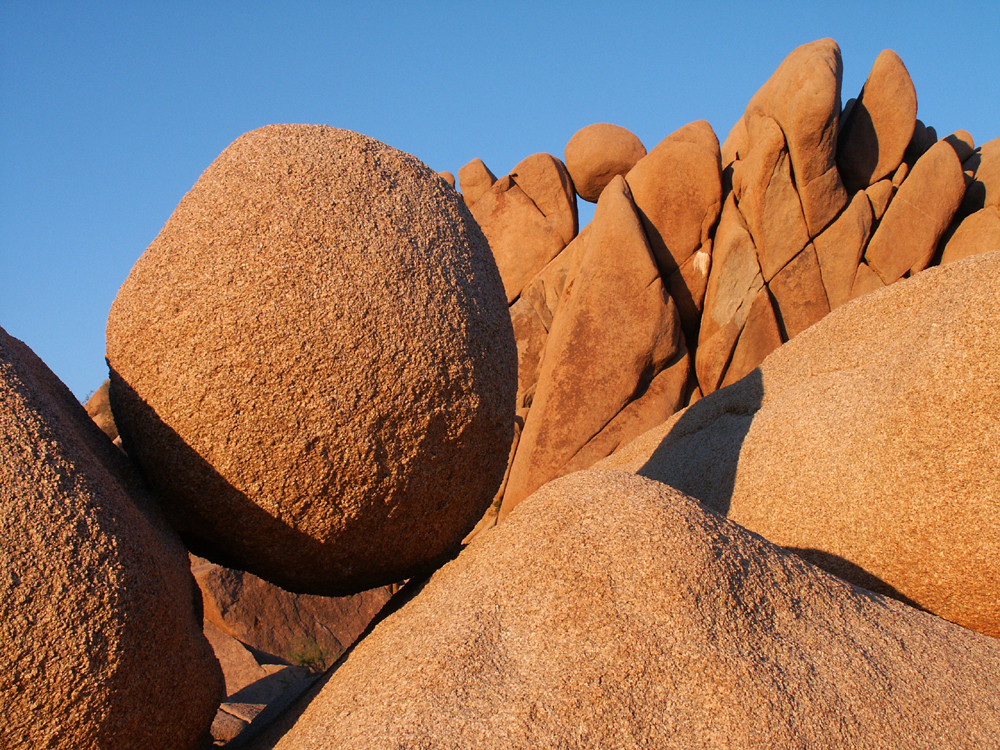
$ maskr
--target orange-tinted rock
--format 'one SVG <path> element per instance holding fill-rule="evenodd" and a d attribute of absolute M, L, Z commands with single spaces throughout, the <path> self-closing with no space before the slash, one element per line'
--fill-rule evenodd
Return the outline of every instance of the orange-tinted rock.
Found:
<path fill-rule="evenodd" d="M 561 160 L 549 154 L 537 153 L 525 158 L 515 166 L 510 175 L 546 218 L 566 245 L 577 235 L 578 224 L 575 188 L 567 170 Z"/>
<path fill-rule="evenodd" d="M 667 287 L 678 308 L 686 341 L 691 349 L 697 344 L 711 264 L 712 241 L 710 238 L 701 248 L 690 256 L 678 270 L 669 275 L 667 279 Z"/>
<path fill-rule="evenodd" d="M 837 164 L 847 190 L 852 193 L 861 190 L 892 173 L 902 162 L 907 148 L 912 140 L 916 123 L 917 99 L 912 81 L 902 61 L 894 51 L 886 49 L 879 54 L 856 102 L 841 124 L 837 152 Z"/>
<path fill-rule="evenodd" d="M 108 393 L 110 381 L 106 379 L 97 390 L 91 395 L 86 404 L 85 408 L 88 414 L 102 431 L 113 441 L 118 439 L 118 433 L 111 410 Z"/>
<path fill-rule="evenodd" d="M 449 171 L 442 171 L 437 174 L 448 184 L 454 188 L 456 184 L 455 176 Z"/>
<path fill-rule="evenodd" d="M 765 357 L 780 346 L 783 341 L 768 290 L 764 288 L 758 292 L 750 307 L 747 319 L 733 353 L 722 383 L 722 387 L 727 386 L 739 380 L 758 367 Z"/>
<path fill-rule="evenodd" d="M 552 324 L 532 405 L 510 470 L 502 516 L 543 483 L 599 460 L 639 431 L 612 429 L 612 422 L 632 404 L 644 396 L 659 375 L 686 356 L 676 307 L 666 292 L 624 180 L 616 177 L 601 196 L 575 279 Z M 681 378 L 674 369 L 666 378 L 677 392 L 656 392 L 656 398 L 641 418 L 625 420 L 635 426 L 676 410 L 684 402 L 686 371 Z"/>
<path fill-rule="evenodd" d="M 891 179 L 887 178 L 879 181 L 870 186 L 864 191 L 870 200 L 874 220 L 877 221 L 881 220 L 895 192 L 895 188 Z"/>
<path fill-rule="evenodd" d="M 698 121 L 686 125 L 663 140 L 628 172 L 626 179 L 661 273 L 666 277 L 678 270 L 701 247 L 709 241 L 710 233 L 718 218 L 722 203 L 720 158 L 718 140 L 707 121 Z"/>
<path fill-rule="evenodd" d="M 985 207 L 1000 207 L 1000 137 L 984 144 L 970 157 L 963 164 L 964 169 L 973 173 L 973 181 L 969 185 L 964 199 L 959 211 L 959 216 L 967 216 Z"/>
<path fill-rule="evenodd" d="M 646 149 L 638 138 L 630 131 L 620 126 L 607 123 L 596 123 L 577 130 L 565 147 L 565 163 L 577 191 L 582 199 L 596 203 L 605 186 L 616 176 L 626 174 L 646 153 Z"/>
<path fill-rule="evenodd" d="M 941 238 L 951 221 L 965 193 L 965 179 L 961 165 L 953 148 L 943 141 L 936 144 L 920 158 L 894 197 L 869 244 L 864 256 L 867 262 L 885 284 L 891 284 L 906 273 L 920 271 L 930 262 Z"/>
<path fill-rule="evenodd" d="M 697 350 L 695 354 L 697 379 L 703 394 L 710 393 L 718 388 L 747 318 L 753 301 L 764 286 L 753 241 L 731 193 L 723 209 L 713 246 L 713 261 L 706 292 Z"/>
<path fill-rule="evenodd" d="M 814 244 L 830 308 L 834 309 L 852 298 L 852 291 L 858 265 L 861 261 L 864 249 L 871 234 L 875 216 L 866 192 L 858 192 L 843 213 L 815 239 Z M 891 191 L 891 184 L 886 180 L 876 184 L 888 186 Z"/>
<path fill-rule="evenodd" d="M 935 129 L 924 124 L 920 119 L 916 119 L 913 135 L 904 155 L 904 163 L 914 164 L 918 158 L 937 142 L 937 135 Z"/>
<path fill-rule="evenodd" d="M 852 287 L 851 299 L 855 299 L 866 295 L 871 292 L 884 287 L 885 285 L 876 272 L 871 269 L 865 262 L 859 264 Z"/>
<path fill-rule="evenodd" d="M 123 444 L 160 495 L 170 517 L 198 554 L 252 572 L 289 590 L 328 595 L 352 593 L 408 578 L 454 552 L 488 506 L 502 478 L 513 428 L 517 352 L 499 275 L 487 242 L 458 194 L 417 159 L 365 136 L 324 126 L 280 125 L 255 130 L 239 138 L 205 171 L 137 263 L 118 293 L 108 321 L 107 354 L 112 371 L 110 399 Z"/>
<path fill-rule="evenodd" d="M 928 270 L 837 310 L 768 357 L 757 374 L 704 399 L 601 464 L 622 466 L 665 482 L 697 498 L 739 524 L 857 584 L 911 602 L 939 616 L 988 635 L 1000 637 L 1000 535 L 993 533 L 1000 523 L 1000 474 L 996 470 L 997 447 L 1000 443 L 1000 374 L 995 357 L 1000 348 L 1000 252 L 992 252 Z"/>
<path fill-rule="evenodd" d="M 964 219 L 944 245 L 941 263 L 947 263 L 973 255 L 1000 249 L 1000 208 L 990 206 L 973 213 Z"/>
<path fill-rule="evenodd" d="M 789 340 L 822 318 L 830 312 L 830 306 L 826 293 L 819 264 L 814 246 L 809 245 L 781 270 L 769 283 L 769 289 L 775 300 L 778 320 L 784 339 Z"/>
<path fill-rule="evenodd" d="M 975 151 L 975 145 L 973 137 L 966 130 L 959 130 L 941 139 L 951 145 L 960 161 L 964 162 L 972 156 Z"/>
<path fill-rule="evenodd" d="M 740 162 L 739 181 L 734 180 L 734 193 L 756 247 L 764 280 L 769 281 L 790 260 L 802 250 L 809 241 L 809 233 L 795 182 L 792 177 L 791 163 L 782 131 L 777 121 L 767 117 L 757 117 L 750 120 L 749 129 L 752 145 L 747 157 Z"/>
<path fill-rule="evenodd" d="M 331 677 L 276 746 L 276 750 L 308 750 L 421 747 L 492 748 L 654 748 L 865 747 L 886 744 L 921 748 L 990 746 L 1000 731 L 1000 697 L 993 684 L 1000 669 L 1000 643 L 883 597 L 850 586 L 703 508 L 669 487 L 619 472 L 587 471 L 551 483 L 528 500 L 503 524 L 471 545 L 432 577 L 417 596 L 377 626 Z"/>
<path fill-rule="evenodd" d="M 480 159 L 476 158 L 458 170 L 458 184 L 467 205 L 472 206 L 496 181 L 496 177 Z"/>
<path fill-rule="evenodd" d="M 758 118 L 774 119 L 787 142 L 787 149 L 809 235 L 815 237 L 840 211 L 848 200 L 836 163 L 837 129 L 841 106 L 840 95 L 842 67 L 839 46 L 831 39 L 822 39 L 799 47 L 789 54 L 749 103 L 745 114 L 749 153 L 757 148 L 754 120 Z M 750 216 L 745 214 L 752 230 Z"/>
<path fill-rule="evenodd" d="M 344 597 L 325 597 L 288 592 L 249 573 L 219 566 L 201 558 L 192 557 L 192 570 L 202 594 L 205 618 L 223 632 L 258 651 L 278 658 L 288 663 L 306 666 L 319 670 L 329 667 L 357 638 L 391 596 L 390 588 L 383 587 Z"/>
<path fill-rule="evenodd" d="M 0 659 L 1 748 L 193 748 L 207 734 L 222 695 L 222 674 L 201 629 L 197 600 L 184 549 L 127 459 L 98 428 L 70 392 L 27 346 L 0 330 L 0 539 L 0 621 L 2 628 Z"/>
<path fill-rule="evenodd" d="M 565 246 L 565 242 L 532 200 L 511 177 L 507 176 L 495 182 L 471 207 L 472 214 L 487 238 L 502 279 L 508 304 L 517 299 L 525 285 Z"/>

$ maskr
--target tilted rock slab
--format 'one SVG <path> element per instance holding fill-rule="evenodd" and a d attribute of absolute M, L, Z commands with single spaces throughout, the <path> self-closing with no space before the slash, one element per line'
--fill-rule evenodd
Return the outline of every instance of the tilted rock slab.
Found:
<path fill-rule="evenodd" d="M 664 286 L 624 179 L 616 176 L 601 195 L 580 265 L 552 324 L 541 363 L 535 395 L 513 459 L 501 510 L 501 520 L 517 503 L 547 481 L 596 462 L 678 409 L 684 404 L 690 366 L 681 331 L 678 311 Z"/>
<path fill-rule="evenodd" d="M 192 749 L 205 737 L 223 694 L 222 673 L 201 630 L 198 603 L 184 548 L 141 485 L 125 457 L 96 426 L 69 391 L 29 348 L 0 329 L 0 526 L 0 702 L 3 706 L 0 747 Z"/>
<path fill-rule="evenodd" d="M 324 126 L 275 125 L 250 132 L 238 139 L 206 170 L 133 269 L 114 302 L 108 322 L 111 403 L 123 443 L 164 499 L 169 516 L 198 554 L 302 593 L 343 595 L 402 580 L 450 555 L 484 512 L 503 477 L 514 421 L 516 350 L 501 281 L 488 245 L 458 194 L 419 160 L 365 136 Z"/>
<path fill-rule="evenodd" d="M 727 389 L 708 396 L 619 451 L 600 465 L 625 468 L 670 484 L 776 544 L 795 549 L 820 566 L 859 585 L 907 600 L 944 618 L 989 635 L 1000 637 L 1000 474 L 997 470 L 1000 439 L 1000 283 L 1000 251 L 931 269 L 844 306 L 767 358 L 761 368 Z"/>
<path fill-rule="evenodd" d="M 991 745 L 1000 732 L 1000 696 L 993 685 L 1000 666 L 1000 642 L 842 582 L 659 483 L 618 472 L 585 471 L 554 481 L 525 501 L 505 523 L 481 536 L 441 570 L 402 608 L 378 625 L 350 654 L 275 747 L 285 749 L 424 747 L 514 748 L 545 747 L 634 748 L 883 747 L 887 744 L 919 748 Z"/>

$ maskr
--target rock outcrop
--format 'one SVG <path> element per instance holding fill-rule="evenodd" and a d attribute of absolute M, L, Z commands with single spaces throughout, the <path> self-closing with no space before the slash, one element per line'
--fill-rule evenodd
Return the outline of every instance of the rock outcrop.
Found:
<path fill-rule="evenodd" d="M 487 243 L 456 192 L 420 161 L 365 136 L 322 126 L 281 125 L 254 130 L 238 139 L 206 170 L 130 273 L 113 304 L 108 324 L 111 403 L 124 446 L 165 500 L 166 511 L 196 552 L 303 593 L 346 594 L 401 580 L 449 555 L 486 509 L 501 481 L 513 426 L 516 353 L 500 280 Z"/>
<path fill-rule="evenodd" d="M 0 329 L 0 423 L 4 437 L 0 444 L 0 624 L 3 646 L 0 650 L 0 701 L 4 706 L 0 746 L 63 748 L 98 747 L 193 748 L 205 737 L 222 696 L 222 674 L 200 627 L 199 604 L 181 541 L 172 532 L 125 458 L 100 431 L 69 391 L 29 348 Z"/>
<path fill-rule="evenodd" d="M 709 511 L 665 485 L 619 472 L 584 471 L 551 483 L 524 502 L 504 524 L 478 539 L 432 577 L 410 602 L 378 625 L 342 663 L 275 748 L 491 747 L 867 747 L 885 742 L 921 748 L 991 744 L 1000 731 L 1000 698 L 992 685 L 1000 667 L 1000 642 L 842 582 Z"/>
<path fill-rule="evenodd" d="M 745 527 L 858 585 L 905 600 L 948 620 L 989 635 L 1000 637 L 1000 536 L 992 532 L 1000 522 L 1000 475 L 996 470 L 1000 430 L 1000 370 L 996 358 L 1000 343 L 1000 251 L 931 269 L 838 310 L 766 359 L 761 368 L 731 387 L 703 399 L 614 455 L 601 465 L 625 468 L 670 484 Z"/>

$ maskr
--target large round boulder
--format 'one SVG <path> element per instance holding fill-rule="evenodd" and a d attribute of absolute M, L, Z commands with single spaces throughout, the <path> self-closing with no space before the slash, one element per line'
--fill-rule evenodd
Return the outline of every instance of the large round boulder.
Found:
<path fill-rule="evenodd" d="M 394 748 L 642 748 L 877 747 L 889 738 L 900 747 L 990 746 L 1000 730 L 1000 697 L 993 685 L 1000 662 L 1000 642 L 839 581 L 660 483 L 619 472 L 583 471 L 551 482 L 520 504 L 504 523 L 483 534 L 431 578 L 415 597 L 376 626 L 335 670 L 291 728 L 278 724 L 271 731 L 287 730 L 275 750 Z"/>
<path fill-rule="evenodd" d="M 565 164 L 578 194 L 584 200 L 596 203 L 603 189 L 618 175 L 625 175 L 646 153 L 645 147 L 635 134 L 623 127 L 608 123 L 595 123 L 579 130 L 571 138 L 565 148 Z"/>
<path fill-rule="evenodd" d="M 365 136 L 324 126 L 274 125 L 242 135 L 210 165 L 130 272 L 113 305 L 106 330 L 112 406 L 123 444 L 163 497 L 170 516 L 197 553 L 233 567 L 249 570 L 290 590 L 321 594 L 347 594 L 406 578 L 450 555 L 485 510 L 502 478 L 513 429 L 517 363 L 515 345 L 501 280 L 486 240 L 457 193 L 419 160 Z"/>
<path fill-rule="evenodd" d="M 0 598 L 0 702 L 3 706 L 0 748 L 193 748 L 206 736 L 223 694 L 222 672 L 201 629 L 198 599 L 184 548 L 144 490 L 127 459 L 95 425 L 69 391 L 29 348 L 0 329 Z"/>

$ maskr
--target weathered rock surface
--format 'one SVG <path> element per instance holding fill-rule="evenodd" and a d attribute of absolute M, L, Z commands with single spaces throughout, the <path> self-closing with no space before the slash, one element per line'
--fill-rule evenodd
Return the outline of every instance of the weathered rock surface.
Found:
<path fill-rule="evenodd" d="M 565 163 L 580 198 L 595 203 L 603 190 L 615 176 L 624 175 L 646 154 L 646 149 L 635 134 L 623 127 L 607 123 L 595 123 L 579 130 L 571 138 L 565 147 Z"/>
<path fill-rule="evenodd" d="M 992 685 L 1000 667 L 1000 642 L 842 582 L 699 506 L 665 485 L 617 472 L 587 471 L 551 483 L 521 505 L 506 523 L 483 535 L 433 577 L 414 598 L 362 640 L 275 747 L 281 749 L 399 747 L 657 747 L 880 747 L 886 742 L 920 748 L 991 744 L 1000 730 L 1000 698 Z"/>
<path fill-rule="evenodd" d="M 472 214 L 488 241 L 502 280 L 508 305 L 516 300 L 524 287 L 541 269 L 565 247 L 565 240 L 534 202 L 509 175 L 495 182 L 471 207 Z"/>
<path fill-rule="evenodd" d="M 454 188 L 456 184 L 456 180 L 454 174 L 449 171 L 442 171 L 437 174 L 448 184 Z"/>
<path fill-rule="evenodd" d="M 842 214 L 815 239 L 814 244 L 824 287 L 830 308 L 835 309 L 851 299 L 853 285 L 858 266 L 862 259 L 864 250 L 871 235 L 875 219 L 871 201 L 865 192 L 859 190 Z M 886 181 L 886 185 L 891 189 L 891 184 Z"/>
<path fill-rule="evenodd" d="M 192 748 L 206 735 L 222 694 L 222 675 L 199 625 L 194 588 L 183 547 L 143 489 L 125 457 L 107 440 L 69 391 L 29 348 L 0 329 L 0 502 L 0 633 L 0 701 L 4 708 L 0 731 L 0 747 L 66 748 L 97 747 Z"/>
<path fill-rule="evenodd" d="M 86 402 L 85 407 L 87 413 L 97 425 L 114 443 L 119 437 L 114 421 L 109 399 L 109 392 L 110 380 L 105 380 Z"/>
<path fill-rule="evenodd" d="M 1000 249 L 1000 208 L 991 206 L 977 211 L 964 219 L 944 245 L 940 263 L 949 263 L 965 257 Z"/>
<path fill-rule="evenodd" d="M 496 181 L 496 177 L 480 159 L 476 158 L 461 168 L 458 173 L 458 184 L 467 205 L 472 206 Z"/>
<path fill-rule="evenodd" d="M 258 129 L 239 138 L 206 170 L 130 273 L 113 304 L 108 324 L 111 402 L 124 446 L 165 500 L 169 515 L 197 553 L 254 573 L 289 590 L 321 594 L 349 594 L 406 578 L 448 556 L 482 515 L 501 480 L 513 427 L 516 353 L 500 278 L 486 241 L 457 194 L 420 161 L 365 136 L 322 126 L 280 125 Z"/>
<path fill-rule="evenodd" d="M 685 402 L 689 365 L 676 308 L 664 286 L 624 179 L 617 176 L 601 194 L 578 271 L 551 327 L 539 371 L 537 387 L 512 464 L 501 511 L 501 519 L 523 498 L 551 479 L 592 464 L 678 409 Z"/>
<path fill-rule="evenodd" d="M 510 174 L 516 183 L 533 202 L 566 245 L 577 235 L 578 223 L 575 188 L 563 161 L 547 153 L 537 153 L 527 157 L 517 164 Z"/>
<path fill-rule="evenodd" d="M 249 573 L 223 567 L 192 555 L 192 572 L 201 591 L 205 619 L 220 631 L 261 652 L 287 663 L 322 670 L 328 668 L 359 636 L 392 595 L 390 587 L 383 587 L 345 597 L 326 597 L 288 592 Z"/>
<path fill-rule="evenodd" d="M 916 273 L 928 265 L 964 196 L 966 187 L 962 166 L 953 148 L 942 140 L 929 149 L 917 162 L 897 192 L 869 243 L 865 256 L 867 263 L 887 286 L 908 272 Z"/>
<path fill-rule="evenodd" d="M 1000 251 L 931 269 L 841 308 L 767 358 L 760 369 L 729 388 L 704 398 L 631 444 L 601 465 L 624 467 L 672 485 L 774 543 L 801 551 L 813 562 L 856 584 L 907 600 L 939 616 L 989 635 L 1000 637 L 1000 536 L 993 532 L 1000 521 L 1000 474 L 996 470 L 1000 430 L 1000 371 L 995 354 L 1000 350 Z"/>
<path fill-rule="evenodd" d="M 902 163 L 907 148 L 913 137 L 916 124 L 917 98 L 913 83 L 902 61 L 894 51 L 886 49 L 879 54 L 859 96 L 842 123 L 838 139 L 837 164 L 845 185 L 850 192 L 861 190 L 889 175 Z"/>

